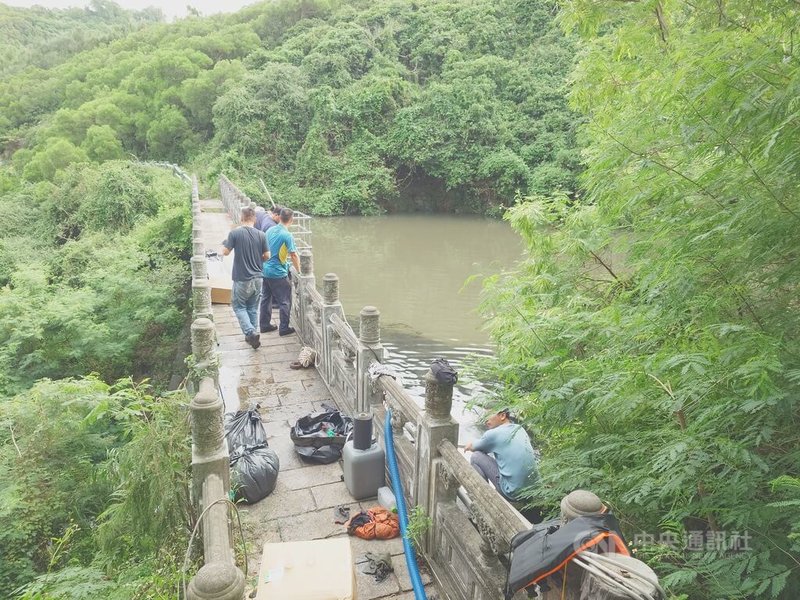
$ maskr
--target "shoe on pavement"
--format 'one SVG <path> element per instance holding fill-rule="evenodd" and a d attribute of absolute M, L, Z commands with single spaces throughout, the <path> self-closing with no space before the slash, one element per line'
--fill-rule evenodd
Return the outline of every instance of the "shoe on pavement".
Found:
<path fill-rule="evenodd" d="M 260 345 L 260 335 L 253 333 L 245 336 L 246 342 L 254 348 L 252 349 L 257 349 Z"/>
<path fill-rule="evenodd" d="M 279 336 L 283 336 L 290 335 L 295 333 L 295 329 L 291 327 L 288 327 L 284 330 L 279 331 Z"/>
<path fill-rule="evenodd" d="M 260 332 L 262 333 L 266 333 L 274 331 L 278 329 L 279 328 L 275 325 L 270 324 L 263 327 L 261 327 Z"/>

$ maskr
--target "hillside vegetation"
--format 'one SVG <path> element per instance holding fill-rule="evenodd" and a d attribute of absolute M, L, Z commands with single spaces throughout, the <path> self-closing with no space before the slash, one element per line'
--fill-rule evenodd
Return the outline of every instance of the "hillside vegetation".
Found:
<path fill-rule="evenodd" d="M 553 7 L 546 2 L 514 0 L 338 2 L 289 0 L 255 5 L 235 14 L 153 26 L 80 54 L 44 72 L 34 69 L 6 78 L 0 87 L 0 134 L 17 175 L 30 182 L 51 180 L 59 169 L 76 162 L 138 157 L 201 165 L 210 185 L 222 170 L 258 196 L 257 178 L 263 178 L 280 201 L 316 214 L 368 213 L 405 208 L 482 212 L 513 203 L 516 193 L 545 193 L 556 187 L 574 194 L 578 161 L 573 136 L 576 118 L 566 107 L 563 84 L 571 63 L 572 46 L 553 23 Z M 418 198 L 427 191 L 443 198 L 438 205 Z"/>
<path fill-rule="evenodd" d="M 115 4 L 106 0 L 92 0 L 86 9 L 73 8 L 61 10 L 38 7 L 20 8 L 0 4 L 0 54 L 3 58 L 0 68 L 0 77 L 7 77 L 11 74 L 28 69 L 28 76 L 40 75 L 46 77 L 48 69 L 65 61 L 81 52 L 122 37 L 143 26 L 161 21 L 163 16 L 155 8 L 137 12 L 125 11 Z"/>
<path fill-rule="evenodd" d="M 142 160 L 170 160 L 195 169 L 210 190 L 223 171 L 257 199 L 261 177 L 279 201 L 318 215 L 415 210 L 505 214 L 528 244 L 528 256 L 515 272 L 491 279 L 485 307 L 497 348 L 497 359 L 485 367 L 485 381 L 498 382 L 497 401 L 517 408 L 542 451 L 542 486 L 531 491 L 531 503 L 550 507 L 573 488 L 591 488 L 615 509 L 637 554 L 656 569 L 673 600 L 794 600 L 800 588 L 800 326 L 798 250 L 800 246 L 798 3 L 740 0 L 562 0 L 278 0 L 249 7 L 235 14 L 156 24 L 154 13 L 128 13 L 107 2 L 65 13 L 1 8 L 5 60 L 0 90 L 0 596 L 29 598 L 174 598 L 192 512 L 186 498 L 189 446 L 182 393 L 166 392 L 188 316 L 189 191 L 185 184 Z"/>

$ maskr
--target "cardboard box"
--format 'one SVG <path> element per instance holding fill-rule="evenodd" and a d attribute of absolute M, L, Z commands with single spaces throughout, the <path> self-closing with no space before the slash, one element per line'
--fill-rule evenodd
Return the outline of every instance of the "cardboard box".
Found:
<path fill-rule="evenodd" d="M 258 581 L 256 600 L 357 600 L 354 564 L 348 536 L 329 539 L 296 542 L 266 543 L 264 547 Z"/>
<path fill-rule="evenodd" d="M 232 284 L 231 276 L 233 260 L 231 256 L 221 258 L 223 260 L 207 260 L 207 268 L 209 280 L 211 287 L 211 298 L 212 304 L 230 304 Z"/>
<path fill-rule="evenodd" d="M 211 286 L 211 300 L 212 304 L 231 304 L 231 281 L 222 279 L 210 278 L 209 282 Z"/>

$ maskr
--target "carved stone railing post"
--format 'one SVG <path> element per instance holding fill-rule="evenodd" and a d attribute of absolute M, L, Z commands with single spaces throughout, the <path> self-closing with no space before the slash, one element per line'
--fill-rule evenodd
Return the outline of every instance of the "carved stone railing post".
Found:
<path fill-rule="evenodd" d="M 192 276 L 192 279 L 203 280 L 208 279 L 208 270 L 207 259 L 201 255 L 193 255 L 190 260 Z"/>
<path fill-rule="evenodd" d="M 586 490 L 575 490 L 563 498 L 560 504 L 560 513 L 562 522 L 566 523 L 580 516 L 597 515 L 602 514 L 606 509 L 599 497 L 595 494 Z"/>
<path fill-rule="evenodd" d="M 192 279 L 193 319 L 204 319 L 213 320 L 213 316 L 211 296 L 211 285 L 208 279 Z"/>
<path fill-rule="evenodd" d="M 219 396 L 217 385 L 212 377 L 203 377 L 200 382 L 198 391 L 190 403 L 192 438 L 192 494 L 195 504 L 199 504 L 204 480 L 210 473 L 219 476 L 227 491 L 230 482 L 229 453 L 224 435 L 223 416 L 224 409 L 222 400 Z"/>
<path fill-rule="evenodd" d="M 191 325 L 192 364 L 188 379 L 191 389 L 198 389 L 200 379 L 205 376 L 213 377 L 214 382 L 218 381 L 218 365 L 217 356 L 214 350 L 216 333 L 213 321 L 206 318 L 198 318 Z"/>
<path fill-rule="evenodd" d="M 323 355 L 322 364 L 324 372 L 322 374 L 325 381 L 330 384 L 334 377 L 333 353 L 338 349 L 330 321 L 331 316 L 335 314 L 344 319 L 344 314 L 342 306 L 339 300 L 339 277 L 331 272 L 323 276 L 322 299 L 323 297 L 321 320 L 322 327 Z M 347 398 L 349 406 L 340 407 L 346 412 L 352 413 L 357 398 Z"/>
<path fill-rule="evenodd" d="M 441 486 L 437 485 L 437 460 L 439 456 L 438 446 L 445 438 L 457 446 L 459 425 L 451 416 L 453 393 L 453 384 L 439 381 L 429 369 L 425 376 L 425 410 L 418 430 L 416 447 L 417 473 L 416 488 L 414 496 L 417 504 L 425 509 L 427 514 L 436 521 L 437 502 L 453 498 L 449 493 L 442 499 L 437 498 L 436 493 Z M 435 539 L 435 532 L 431 527 L 424 538 L 423 551 L 430 551 Z"/>
<path fill-rule="evenodd" d="M 375 306 L 365 306 L 360 313 L 360 318 L 358 344 L 356 360 L 357 384 L 357 391 L 356 412 L 369 412 L 371 404 L 380 403 L 382 395 L 376 392 L 369 377 L 369 367 L 375 362 L 381 363 L 384 359 L 384 349 L 380 340 L 380 312 Z"/>
<path fill-rule="evenodd" d="M 207 477 L 202 488 L 203 510 L 207 509 L 201 523 L 203 538 L 205 564 L 200 569 L 190 582 L 187 591 L 187 600 L 243 600 L 245 587 L 245 579 L 241 570 L 236 566 L 228 520 L 227 487 L 219 477 L 212 474 Z"/>
<path fill-rule="evenodd" d="M 309 346 L 313 346 L 313 334 L 309 329 L 309 310 L 308 301 L 310 290 L 314 290 L 316 284 L 313 269 L 313 256 L 310 250 L 306 249 L 299 252 L 300 265 L 300 273 L 293 272 L 293 300 L 292 304 L 293 322 L 299 336 L 304 344 Z"/>

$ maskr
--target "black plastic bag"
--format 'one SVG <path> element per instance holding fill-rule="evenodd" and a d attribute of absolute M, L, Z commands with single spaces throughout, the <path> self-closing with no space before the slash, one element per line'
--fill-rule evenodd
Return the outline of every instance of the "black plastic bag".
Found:
<path fill-rule="evenodd" d="M 255 446 L 239 446 L 231 455 L 231 476 L 237 499 L 241 499 L 250 504 L 257 502 L 268 496 L 275 488 L 277 481 L 279 469 L 279 459 L 276 453 L 265 445 Z"/>
<path fill-rule="evenodd" d="M 268 446 L 266 433 L 263 426 L 257 404 L 247 410 L 234 413 L 226 413 L 225 418 L 225 435 L 228 442 L 229 453 L 241 446 Z"/>
<path fill-rule="evenodd" d="M 322 464 L 332 463 L 339 459 L 344 445 L 353 428 L 353 422 L 352 418 L 345 416 L 338 410 L 328 405 L 323 404 L 324 411 L 310 414 L 300 418 L 291 429 L 290 436 L 299 455 L 306 460 Z"/>
<path fill-rule="evenodd" d="M 255 503 L 269 495 L 275 488 L 279 470 L 279 459 L 276 453 L 268 447 L 267 436 L 258 411 L 259 406 L 255 404 L 247 410 L 225 414 L 225 431 L 230 457 L 231 475 L 237 499 L 242 499 L 248 503 Z"/>
<path fill-rule="evenodd" d="M 296 451 L 305 461 L 321 464 L 327 464 L 335 462 L 341 458 L 342 454 L 342 446 L 325 445 L 320 447 L 308 446 L 295 446 Z"/>

